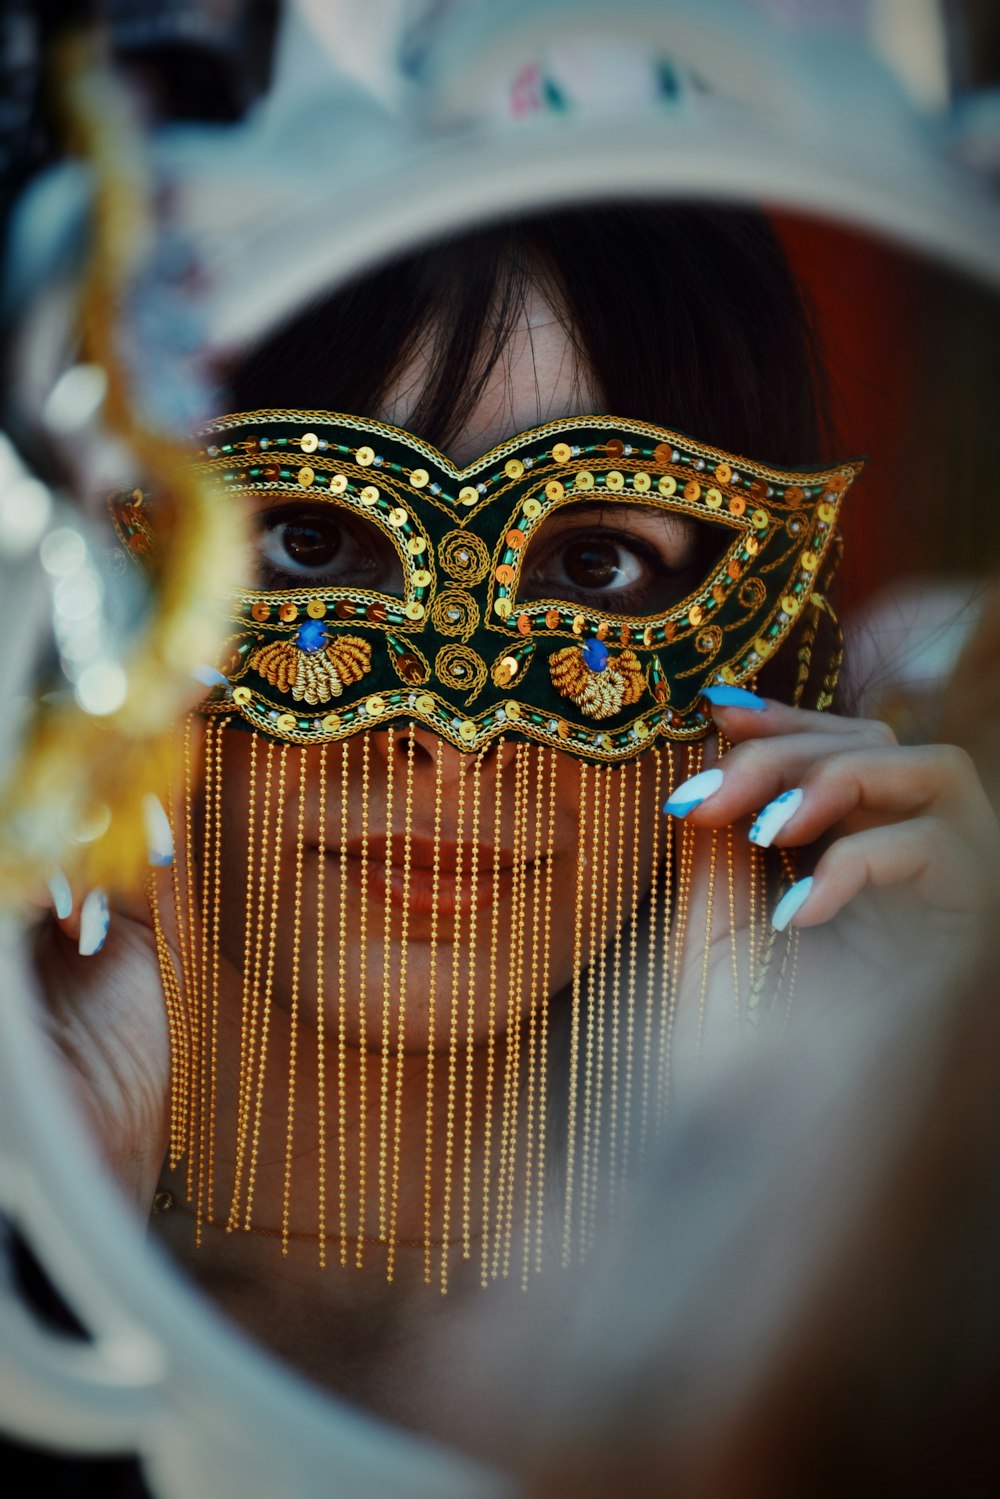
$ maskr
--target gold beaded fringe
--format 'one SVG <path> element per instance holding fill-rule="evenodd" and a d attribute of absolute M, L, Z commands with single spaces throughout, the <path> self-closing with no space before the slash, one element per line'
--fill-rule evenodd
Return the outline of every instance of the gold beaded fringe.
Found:
<path fill-rule="evenodd" d="M 559 751 L 533 743 L 499 741 L 446 776 L 447 747 L 410 725 L 311 749 L 280 744 L 219 719 L 185 725 L 169 939 L 154 880 L 148 885 L 172 1047 L 170 1164 L 184 1163 L 186 1192 L 199 1243 L 206 1227 L 273 1236 L 286 1256 L 299 1243 L 314 1243 L 319 1264 L 364 1265 L 379 1251 L 389 1281 L 400 1272 L 400 1253 L 414 1250 L 425 1282 L 445 1292 L 464 1261 L 483 1285 L 516 1272 L 524 1285 L 553 1257 L 567 1263 L 586 1255 L 628 1176 L 670 1113 L 681 1019 L 698 1054 L 708 1020 L 720 921 L 730 934 L 724 974 L 739 1024 L 790 1006 L 798 948 L 794 931 L 777 941 L 769 926 L 764 855 L 738 846 L 732 829 L 702 832 L 660 814 L 663 801 L 703 763 L 703 745 L 661 745 L 622 765 L 574 763 L 572 805 L 566 809 Z M 259 1181 L 280 1162 L 280 1207 L 263 1223 L 255 1205 Z M 227 812 L 226 775 L 241 768 L 246 790 L 244 818 Z M 563 993 L 552 994 L 554 959 L 561 943 L 571 970 Z M 430 889 L 429 911 L 413 896 L 417 880 Z M 237 867 L 245 888 L 238 902 L 228 889 Z M 795 879 L 794 863 L 784 858 L 783 881 Z"/>

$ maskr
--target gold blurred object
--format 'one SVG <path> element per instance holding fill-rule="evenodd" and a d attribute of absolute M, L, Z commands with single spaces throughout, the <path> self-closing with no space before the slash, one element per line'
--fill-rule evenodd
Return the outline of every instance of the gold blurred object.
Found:
<path fill-rule="evenodd" d="M 192 700 L 192 671 L 200 662 L 212 660 L 223 632 L 221 603 L 233 585 L 242 539 L 237 514 L 195 473 L 184 445 L 146 425 L 134 407 L 116 344 L 120 300 L 154 233 L 150 196 L 136 144 L 140 131 L 115 77 L 99 66 L 85 40 L 74 37 L 59 54 L 56 77 L 71 143 L 92 170 L 91 252 L 80 296 L 81 358 L 100 365 L 106 375 L 105 419 L 111 432 L 125 443 L 163 499 L 159 510 L 154 605 L 123 662 L 127 688 L 120 708 L 103 716 L 89 713 L 75 701 L 35 701 L 19 755 L 0 790 L 0 901 L 17 904 L 27 890 L 41 886 L 56 862 L 81 885 L 123 888 L 138 884 L 148 859 L 143 819 L 144 798 L 169 782 L 176 755 L 176 725 Z"/>

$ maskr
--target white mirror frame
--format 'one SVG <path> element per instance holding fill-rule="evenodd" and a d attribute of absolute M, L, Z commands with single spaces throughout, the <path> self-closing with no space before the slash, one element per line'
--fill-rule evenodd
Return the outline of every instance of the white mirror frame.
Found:
<path fill-rule="evenodd" d="M 858 225 L 1000 286 L 1000 211 L 977 180 L 949 163 L 935 136 L 911 116 L 886 76 L 863 52 L 834 60 L 783 40 L 739 5 L 721 0 L 515 0 L 459 14 L 426 56 L 423 75 L 392 112 L 337 84 L 229 132 L 173 131 L 156 149 L 181 189 L 181 214 L 196 234 L 210 277 L 210 341 L 222 348 L 238 346 L 336 282 L 387 253 L 502 212 L 631 196 L 767 202 Z M 0 1286 L 0 1428 L 24 1440 L 69 1451 L 138 1453 L 158 1496 L 267 1499 L 317 1495 L 484 1496 L 508 1492 L 506 1480 L 323 1395 L 238 1335 L 153 1249 L 91 1157 L 68 1100 L 61 1096 L 32 1019 L 34 1000 L 23 932 L 8 918 L 0 929 L 0 1207 L 18 1226 L 95 1339 L 90 1346 L 59 1338 L 31 1318 L 11 1286 Z M 503 126 L 482 117 L 477 104 L 513 65 L 576 34 L 610 31 L 685 66 L 712 89 L 688 108 L 623 111 L 621 117 L 574 115 Z M 0 623 L 15 624 L 0 598 Z"/>

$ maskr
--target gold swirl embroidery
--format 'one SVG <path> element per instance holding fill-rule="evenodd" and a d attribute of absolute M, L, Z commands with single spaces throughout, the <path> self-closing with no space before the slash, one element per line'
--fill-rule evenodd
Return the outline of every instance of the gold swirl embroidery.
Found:
<path fill-rule="evenodd" d="M 441 635 L 458 638 L 464 641 L 469 639 L 479 625 L 479 610 L 474 598 L 463 590 L 451 589 L 440 592 L 431 609 L 431 622 Z"/>
<path fill-rule="evenodd" d="M 459 583 L 466 586 L 472 586 L 482 581 L 490 568 L 490 555 L 483 541 L 475 534 L 462 530 L 455 530 L 445 535 L 438 545 L 437 554 L 441 568 Z"/>
<path fill-rule="evenodd" d="M 444 646 L 439 650 L 435 659 L 434 670 L 439 681 L 447 688 L 468 693 L 466 703 L 470 702 L 478 695 L 487 679 L 487 666 L 475 651 L 463 645 L 454 644 Z"/>

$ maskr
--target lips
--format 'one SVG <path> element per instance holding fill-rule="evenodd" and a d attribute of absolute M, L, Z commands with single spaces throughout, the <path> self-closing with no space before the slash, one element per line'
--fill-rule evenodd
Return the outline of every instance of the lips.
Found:
<path fill-rule="evenodd" d="M 372 897 L 390 902 L 413 917 L 429 917 L 436 911 L 440 919 L 487 908 L 509 893 L 512 881 L 513 853 L 501 847 L 498 857 L 493 845 L 469 842 L 459 843 L 413 835 L 409 838 L 409 864 L 408 879 L 405 865 L 407 842 L 403 834 L 375 834 L 365 839 L 354 837 L 344 845 L 348 860 L 359 867 L 366 857 L 368 892 Z M 339 850 L 327 850 L 328 857 L 339 859 Z M 477 871 L 475 880 L 471 875 L 475 858 Z M 457 872 L 461 852 L 461 875 Z"/>

